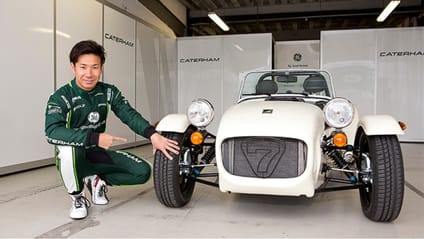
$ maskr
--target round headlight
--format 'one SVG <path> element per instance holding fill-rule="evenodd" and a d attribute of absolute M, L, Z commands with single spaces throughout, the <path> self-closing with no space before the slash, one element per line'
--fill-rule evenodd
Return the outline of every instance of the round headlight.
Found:
<path fill-rule="evenodd" d="M 187 112 L 187 116 L 189 120 L 194 126 L 199 127 L 204 127 L 210 124 L 213 119 L 214 115 L 214 111 L 213 107 L 211 103 L 205 99 L 197 99 L 192 102 L 189 106 Z"/>
<path fill-rule="evenodd" d="M 324 108 L 325 119 L 327 124 L 331 127 L 338 128 L 342 128 L 346 127 L 352 123 L 354 115 L 354 108 L 351 102 L 346 99 L 342 98 L 334 98 L 327 103 Z"/>

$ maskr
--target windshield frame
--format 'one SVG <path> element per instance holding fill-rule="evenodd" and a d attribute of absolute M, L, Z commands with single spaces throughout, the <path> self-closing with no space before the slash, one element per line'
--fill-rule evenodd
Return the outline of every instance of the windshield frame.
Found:
<path fill-rule="evenodd" d="M 332 81 L 330 73 L 324 70 L 304 69 L 286 69 L 282 70 L 278 70 L 258 71 L 251 72 L 245 75 L 239 91 L 238 102 L 244 101 L 248 99 L 257 99 L 264 98 L 272 96 L 291 96 L 312 97 L 317 98 L 330 99 L 335 97 L 334 87 Z M 320 94 L 308 93 L 304 92 L 303 83 L 304 79 L 299 82 L 298 83 L 298 79 L 307 78 L 307 76 L 317 76 L 324 79 L 327 87 L 326 91 Z M 267 94 L 257 94 L 252 88 L 259 82 L 260 78 L 270 78 L 271 76 L 276 83 L 278 88 L 277 93 Z M 292 88 L 296 83 L 298 92 L 289 92 L 290 90 L 280 87 L 286 87 L 293 82 Z M 281 79 L 274 80 L 275 77 L 282 77 L 282 81 Z M 280 92 L 285 89 L 285 92 Z M 302 92 L 299 91 L 303 88 Z"/>

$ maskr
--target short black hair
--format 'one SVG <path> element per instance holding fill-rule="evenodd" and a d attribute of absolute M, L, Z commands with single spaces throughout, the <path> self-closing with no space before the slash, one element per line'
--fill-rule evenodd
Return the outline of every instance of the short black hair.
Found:
<path fill-rule="evenodd" d="M 79 56 L 86 54 L 93 54 L 99 56 L 101 60 L 101 64 L 102 66 L 105 62 L 105 56 L 106 54 L 104 49 L 103 46 L 92 40 L 83 40 L 85 41 L 81 41 L 74 45 L 69 55 L 70 62 L 74 64 L 75 65 L 78 60 Z"/>

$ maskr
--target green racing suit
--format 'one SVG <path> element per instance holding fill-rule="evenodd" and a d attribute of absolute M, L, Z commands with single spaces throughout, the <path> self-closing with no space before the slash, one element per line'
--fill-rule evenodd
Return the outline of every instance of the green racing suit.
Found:
<path fill-rule="evenodd" d="M 48 143 L 56 145 L 56 164 L 68 193 L 77 194 L 82 191 L 84 177 L 96 174 L 110 185 L 127 185 L 142 184 L 148 181 L 151 175 L 151 165 L 145 160 L 128 152 L 107 150 L 98 147 L 99 134 L 105 132 L 107 115 L 111 109 L 119 119 L 136 133 L 150 139 L 150 136 L 156 132 L 149 122 L 140 115 L 128 102 L 115 85 L 98 82 L 95 88 L 89 92 L 83 90 L 78 87 L 75 79 L 54 92 L 49 98 L 45 114 L 45 132 Z"/>

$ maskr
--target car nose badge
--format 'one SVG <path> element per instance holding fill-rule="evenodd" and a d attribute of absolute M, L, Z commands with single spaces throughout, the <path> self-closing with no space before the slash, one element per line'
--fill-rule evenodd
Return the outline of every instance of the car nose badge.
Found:
<path fill-rule="evenodd" d="M 262 114 L 272 114 L 273 113 L 273 109 L 263 109 Z"/>

